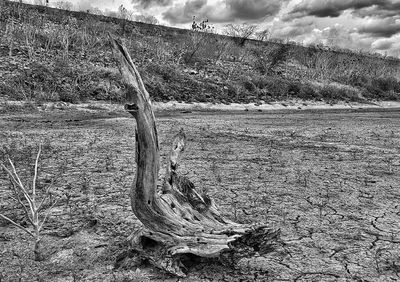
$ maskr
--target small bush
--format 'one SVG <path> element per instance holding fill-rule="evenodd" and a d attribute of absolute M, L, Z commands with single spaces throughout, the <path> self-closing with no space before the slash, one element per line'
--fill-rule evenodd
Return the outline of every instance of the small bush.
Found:
<path fill-rule="evenodd" d="M 371 79 L 371 86 L 381 90 L 381 91 L 386 92 L 392 91 L 399 92 L 400 92 L 400 82 L 398 82 L 395 78 L 391 77 L 387 77 L 389 78 L 379 78 Z"/>
<path fill-rule="evenodd" d="M 352 102 L 360 102 L 364 100 L 360 97 L 359 92 L 359 91 L 348 89 L 347 88 L 346 95 L 344 98 L 346 100 Z"/>
<path fill-rule="evenodd" d="M 5 83 L 0 83 L 0 96 L 3 97 L 7 98 L 9 100 L 16 100 L 18 101 L 26 99 L 25 95 L 20 91 L 18 91 L 18 89 L 17 85 L 15 85 L 13 81 L 8 81 Z"/>
<path fill-rule="evenodd" d="M 99 81 L 97 85 L 93 85 L 90 91 L 90 96 L 92 99 L 99 100 L 107 100 L 117 102 L 122 102 L 125 96 L 125 92 L 123 88 L 122 88 L 113 81 L 105 80 L 102 81 Z"/>
<path fill-rule="evenodd" d="M 383 91 L 377 87 L 372 85 L 366 85 L 365 90 L 365 97 L 376 99 L 379 99 L 383 97 L 384 95 L 384 91 Z"/>
<path fill-rule="evenodd" d="M 300 98 L 306 100 L 320 100 L 321 98 L 320 94 L 314 90 L 315 89 L 308 84 L 302 84 L 298 93 L 298 98 Z"/>
<path fill-rule="evenodd" d="M 175 99 L 174 95 L 170 95 L 172 94 L 168 92 L 164 84 L 157 80 L 154 80 L 149 82 L 145 82 L 145 86 L 152 99 L 156 101 L 167 101 Z"/>
<path fill-rule="evenodd" d="M 323 99 L 330 102 L 339 100 L 344 94 L 344 90 L 330 85 L 325 85 L 320 91 L 320 93 Z"/>
<path fill-rule="evenodd" d="M 80 98 L 77 92 L 74 91 L 70 85 L 63 85 L 59 91 L 59 95 L 60 101 L 71 103 L 78 103 L 80 100 Z"/>
<path fill-rule="evenodd" d="M 367 99 L 381 100 L 388 101 L 396 101 L 400 100 L 400 93 L 397 93 L 392 90 L 392 91 L 385 92 L 373 87 L 368 87 L 362 91 L 362 96 L 366 98 Z"/>
<path fill-rule="evenodd" d="M 287 80 L 277 76 L 273 76 L 271 77 L 266 77 L 266 79 L 262 82 L 266 84 L 265 85 L 263 89 L 267 90 L 267 91 L 273 98 L 277 99 L 284 98 L 284 99 L 288 98 L 289 93 L 288 91 L 289 87 L 289 83 Z"/>
<path fill-rule="evenodd" d="M 398 95 L 395 93 L 400 93 L 400 82 L 395 79 L 396 78 L 391 77 L 383 78 L 384 77 L 377 78 L 357 75 L 353 75 L 346 81 L 351 85 L 358 87 L 362 89 L 362 96 L 368 99 L 385 100 L 394 100 L 398 99 Z"/>
<path fill-rule="evenodd" d="M 288 84 L 288 88 L 287 90 L 289 95 L 293 97 L 298 97 L 298 95 L 302 86 L 300 82 L 296 81 L 289 81 Z"/>
<path fill-rule="evenodd" d="M 176 80 L 179 80 L 181 75 L 177 70 L 177 66 L 175 65 L 166 64 L 154 63 L 152 62 L 146 66 L 145 71 L 147 74 L 156 75 L 160 76 L 164 81 L 169 82 Z"/>
<path fill-rule="evenodd" d="M 269 67 L 269 71 L 274 71 L 277 66 L 286 61 L 288 56 L 289 56 L 290 45 L 284 44 L 278 44 L 280 45 L 276 48 L 271 50 L 270 54 L 269 52 L 270 62 Z"/>
<path fill-rule="evenodd" d="M 194 63 L 198 66 L 204 66 L 208 64 L 208 62 L 215 62 L 225 55 L 229 45 L 230 41 L 226 39 L 218 37 L 217 35 L 211 33 L 212 29 L 213 28 L 201 31 L 194 31 L 183 37 L 183 42 L 176 48 L 183 51 L 175 52 L 187 64 L 194 64 Z"/>
<path fill-rule="evenodd" d="M 259 76 L 254 76 L 251 81 L 247 82 L 247 84 L 244 84 L 245 88 L 250 92 L 257 92 L 258 90 L 257 96 L 262 95 L 263 91 L 260 90 L 266 89 L 268 92 L 273 93 L 273 96 L 277 97 L 286 97 L 284 98 L 293 97 L 297 97 L 299 93 L 301 88 L 301 84 L 297 81 L 289 80 L 279 77 Z"/>
<path fill-rule="evenodd" d="M 325 85 L 320 91 L 320 93 L 322 97 L 325 101 L 332 103 L 332 102 L 336 102 L 342 100 L 355 102 L 356 101 L 360 101 L 360 99 L 357 91 L 349 88 L 335 86 L 333 85 Z"/>
<path fill-rule="evenodd" d="M 391 101 L 399 101 L 400 99 L 400 94 L 398 91 L 397 93 L 393 91 L 388 91 L 390 92 L 386 92 L 384 97 L 383 98 L 384 100 Z"/>
<path fill-rule="evenodd" d="M 250 92 L 254 92 L 256 90 L 256 86 L 253 82 L 251 78 L 246 76 L 243 76 L 238 79 L 242 82 L 241 83 L 246 90 Z"/>
<path fill-rule="evenodd" d="M 254 59 L 254 69 L 263 75 L 267 73 L 268 69 L 268 58 L 266 54 L 264 54 L 263 49 L 259 48 L 252 48 L 251 51 L 253 55 Z"/>
<path fill-rule="evenodd" d="M 365 76 L 358 75 L 354 74 L 351 74 L 350 76 L 346 78 L 346 77 L 341 78 L 340 76 L 338 79 L 338 81 L 347 81 L 347 83 L 353 86 L 358 87 L 364 87 L 369 84 L 369 79 Z"/>
<path fill-rule="evenodd" d="M 227 88 L 225 91 L 225 96 L 233 101 L 238 102 L 241 96 L 245 91 L 245 90 L 242 84 L 237 84 L 231 81 L 228 81 L 226 87 Z"/>
<path fill-rule="evenodd" d="M 8 188 L 13 192 L 15 201 L 25 212 L 25 220 L 30 223 L 31 228 L 21 225 L 2 213 L 0 213 L 0 217 L 31 236 L 35 242 L 34 247 L 35 261 L 39 261 L 43 260 L 43 256 L 41 244 L 42 238 L 42 229 L 44 224 L 48 218 L 52 208 L 57 204 L 58 199 L 54 200 L 54 196 L 50 191 L 52 185 L 50 184 L 45 188 L 44 192 L 40 191 L 37 179 L 39 164 L 39 160 L 41 153 L 41 146 L 40 144 L 35 163 L 33 180 L 31 185 L 25 185 L 20 179 L 21 173 L 17 173 L 14 163 L 8 155 L 8 164 L 6 167 L 6 163 L 0 163 L 2 170 L 6 172 L 12 184 Z M 39 201 L 39 195 L 41 199 Z"/>

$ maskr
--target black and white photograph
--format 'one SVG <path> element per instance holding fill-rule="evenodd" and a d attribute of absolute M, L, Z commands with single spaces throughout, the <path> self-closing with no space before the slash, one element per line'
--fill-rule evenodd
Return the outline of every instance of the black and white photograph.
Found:
<path fill-rule="evenodd" d="M 78 281 L 119 282 L 285 281 L 292 282 L 379 282 L 400 281 L 400 0 L 20 0 L 0 0 L 0 282 L 74 282 Z"/>

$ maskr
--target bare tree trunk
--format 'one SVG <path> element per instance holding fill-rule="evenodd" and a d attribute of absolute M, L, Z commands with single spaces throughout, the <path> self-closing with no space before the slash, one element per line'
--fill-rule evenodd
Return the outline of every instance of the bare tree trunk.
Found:
<path fill-rule="evenodd" d="M 42 251 L 41 240 L 40 238 L 36 238 L 35 240 L 34 249 L 34 260 L 37 261 L 42 261 L 43 259 Z"/>
<path fill-rule="evenodd" d="M 112 48 L 120 70 L 128 86 L 127 101 L 125 108 L 136 120 L 137 125 L 136 134 L 136 160 L 137 166 L 135 186 L 131 190 L 131 201 L 132 209 L 137 218 L 143 223 L 144 227 L 131 236 L 131 248 L 143 258 L 160 268 L 179 276 L 185 276 L 183 261 L 193 257 L 216 258 L 227 252 L 239 252 L 240 246 L 245 245 L 247 254 L 249 246 L 258 251 L 270 249 L 272 239 L 277 238 L 280 231 L 272 231 L 265 226 L 251 226 L 239 224 L 222 217 L 212 199 L 205 194 L 197 192 L 192 182 L 177 172 L 179 156 L 185 149 L 185 135 L 182 131 L 176 136 L 171 149 L 164 179 L 162 185 L 157 190 L 157 182 L 159 170 L 159 149 L 156 125 L 149 95 L 138 72 L 127 51 L 119 42 L 111 38 Z"/>

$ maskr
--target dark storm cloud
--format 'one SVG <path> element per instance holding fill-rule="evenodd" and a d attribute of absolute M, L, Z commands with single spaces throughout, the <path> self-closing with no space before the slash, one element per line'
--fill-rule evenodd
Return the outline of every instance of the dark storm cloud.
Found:
<path fill-rule="evenodd" d="M 258 20 L 270 16 L 276 15 L 280 10 L 282 3 L 286 1 L 254 0 L 228 0 L 222 1 L 216 4 L 211 4 L 207 3 L 207 0 L 188 0 L 184 5 L 174 6 L 168 9 L 163 15 L 164 19 L 173 24 L 182 23 L 187 23 L 192 21 L 193 16 L 200 18 L 207 18 L 214 23 L 225 23 L 239 21 L 247 21 Z"/>
<path fill-rule="evenodd" d="M 226 0 L 227 7 L 230 11 L 230 19 L 226 20 L 232 20 L 236 18 L 244 20 L 254 20 L 262 18 L 266 16 L 270 16 L 274 15 L 278 13 L 281 7 L 281 1 L 256 0 Z"/>
<path fill-rule="evenodd" d="M 390 37 L 398 33 L 400 33 L 400 22 L 395 20 L 394 18 L 386 18 L 388 19 L 379 20 L 368 23 L 367 23 L 363 25 L 357 29 L 358 33 L 365 34 L 367 34 L 373 37 Z"/>
<path fill-rule="evenodd" d="M 400 15 L 400 1 L 384 1 L 383 3 L 366 8 L 353 11 L 353 15 L 360 17 L 375 17 L 384 18 L 398 16 Z"/>
<path fill-rule="evenodd" d="M 182 6 L 174 6 L 170 8 L 165 12 L 163 14 L 163 18 L 170 22 L 174 24 L 179 23 L 187 23 L 191 21 L 194 15 L 195 16 L 204 17 L 205 10 L 207 2 L 207 0 L 189 0 Z"/>
<path fill-rule="evenodd" d="M 298 18 L 306 16 L 325 17 L 338 17 L 346 10 L 353 9 L 355 10 L 369 7 L 387 5 L 391 4 L 391 2 L 387 0 L 314 0 L 310 1 L 308 0 L 303 0 L 290 11 L 285 20 L 289 20 L 294 18 Z"/>
<path fill-rule="evenodd" d="M 172 0 L 132 0 L 132 3 L 137 6 L 139 6 L 143 8 L 147 8 L 153 6 L 164 6 L 164 7 L 169 5 L 172 4 Z"/>

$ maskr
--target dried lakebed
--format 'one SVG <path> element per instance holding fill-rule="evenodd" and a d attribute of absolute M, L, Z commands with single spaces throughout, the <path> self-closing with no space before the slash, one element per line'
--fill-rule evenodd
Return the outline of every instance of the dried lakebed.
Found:
<path fill-rule="evenodd" d="M 277 111 L 273 112 L 160 112 L 156 113 L 162 158 L 166 157 L 173 137 L 180 128 L 184 129 L 188 137 L 188 144 L 180 168 L 196 185 L 207 189 L 225 215 L 235 221 L 265 223 L 280 229 L 283 246 L 267 255 L 244 259 L 234 269 L 218 264 L 193 266 L 188 277 L 179 281 L 240 281 L 395 281 L 400 279 L 400 129 L 400 111 L 395 109 Z M 89 112 L 69 109 L 27 114 L 21 113 L 0 116 L 0 144 L 3 152 L 10 152 L 22 174 L 28 179 L 39 141 L 44 144 L 39 182 L 45 184 L 55 177 L 55 194 L 62 198 L 53 211 L 44 231 L 45 261 L 33 262 L 33 242 L 22 232 L 0 220 L 0 275 L 4 280 L 41 281 L 114 281 L 177 280 L 149 267 L 136 265 L 133 257 L 131 266 L 115 268 L 115 263 L 126 246 L 125 240 L 140 224 L 131 212 L 128 193 L 134 177 L 134 120 L 124 113 L 101 110 Z M 23 224 L 24 218 L 11 197 L 6 176 L 2 171 L 0 182 L 0 211 Z"/>

